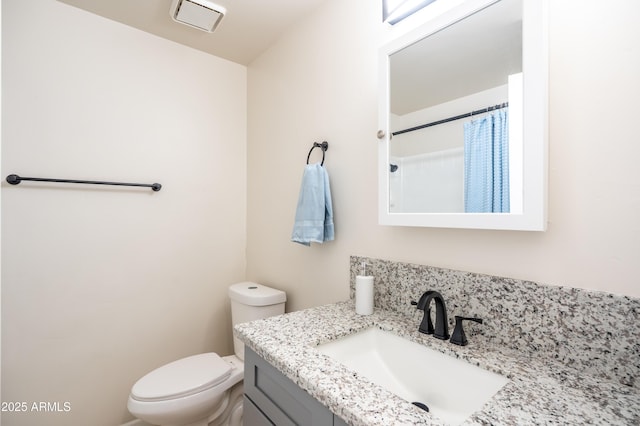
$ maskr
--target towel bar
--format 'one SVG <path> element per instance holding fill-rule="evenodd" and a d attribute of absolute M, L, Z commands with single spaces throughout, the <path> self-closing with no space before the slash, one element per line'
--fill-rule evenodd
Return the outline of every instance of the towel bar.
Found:
<path fill-rule="evenodd" d="M 50 182 L 65 183 L 88 184 L 110 185 L 123 186 L 148 187 L 152 188 L 153 191 L 160 191 L 162 185 L 158 183 L 149 184 L 129 183 L 113 182 L 97 181 L 75 180 L 60 179 L 44 178 L 22 177 L 15 174 L 9 174 L 6 179 L 7 182 L 12 185 L 18 185 L 22 181 L 29 181 Z"/>
<path fill-rule="evenodd" d="M 309 164 L 309 162 L 310 156 L 314 148 L 321 148 L 323 153 L 322 162 L 321 160 L 321 165 L 323 165 L 325 157 L 325 153 L 328 148 L 328 142 L 326 141 L 321 142 L 323 143 L 314 142 L 312 147 L 309 152 L 307 158 L 307 164 Z"/>

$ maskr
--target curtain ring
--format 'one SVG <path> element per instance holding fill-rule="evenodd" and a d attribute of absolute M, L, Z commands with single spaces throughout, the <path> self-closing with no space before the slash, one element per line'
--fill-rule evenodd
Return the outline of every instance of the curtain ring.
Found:
<path fill-rule="evenodd" d="M 307 164 L 309 164 L 309 162 L 310 156 L 312 152 L 316 147 L 321 148 L 323 155 L 321 163 L 321 167 L 323 165 L 325 157 L 325 153 L 328 148 L 328 142 L 324 141 L 321 143 L 314 142 L 312 147 L 309 152 L 307 158 Z"/>

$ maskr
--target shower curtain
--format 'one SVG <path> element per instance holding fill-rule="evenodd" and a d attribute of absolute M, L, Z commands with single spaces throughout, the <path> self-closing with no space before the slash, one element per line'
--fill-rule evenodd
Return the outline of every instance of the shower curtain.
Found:
<path fill-rule="evenodd" d="M 481 119 L 465 123 L 464 130 L 465 212 L 483 213 L 488 212 L 509 212 L 510 206 L 509 191 L 508 108 L 504 108 L 494 113 Z"/>

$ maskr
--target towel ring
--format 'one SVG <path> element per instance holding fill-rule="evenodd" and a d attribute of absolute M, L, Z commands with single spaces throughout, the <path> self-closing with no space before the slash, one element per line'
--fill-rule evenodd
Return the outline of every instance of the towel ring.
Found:
<path fill-rule="evenodd" d="M 322 143 L 314 142 L 312 147 L 309 152 L 307 158 L 307 164 L 309 164 L 309 162 L 310 156 L 314 148 L 321 148 L 322 150 L 323 155 L 321 163 L 321 167 L 323 165 L 325 157 L 325 153 L 328 148 L 328 142 L 324 141 Z"/>

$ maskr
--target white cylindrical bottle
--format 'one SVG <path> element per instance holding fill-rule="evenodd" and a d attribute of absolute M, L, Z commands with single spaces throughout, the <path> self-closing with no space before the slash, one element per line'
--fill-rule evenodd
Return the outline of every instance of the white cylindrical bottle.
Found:
<path fill-rule="evenodd" d="M 366 276 L 366 263 L 362 262 L 362 275 L 356 276 L 355 287 L 355 309 L 357 314 L 364 315 L 369 315 L 373 313 L 374 301 L 374 276 Z"/>

